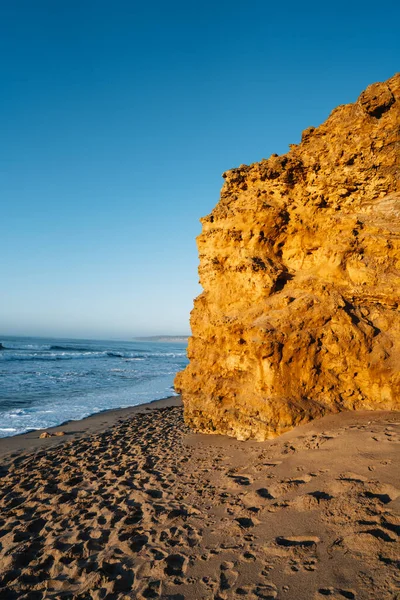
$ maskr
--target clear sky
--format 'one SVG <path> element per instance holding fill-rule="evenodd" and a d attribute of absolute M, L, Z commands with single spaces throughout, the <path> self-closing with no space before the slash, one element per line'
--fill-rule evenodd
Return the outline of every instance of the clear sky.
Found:
<path fill-rule="evenodd" d="M 199 217 L 208 214 L 218 201 L 222 171 L 288 150 L 288 144 L 298 142 L 303 128 L 322 123 L 336 105 L 354 101 L 367 84 L 387 79 L 400 69 L 400 2 L 389 0 L 381 4 L 367 0 L 324 2 L 213 1 L 57 0 L 0 0 L 0 200 L 1 204 L 0 301 L 0 334 L 130 338 L 135 335 L 186 334 L 193 298 L 199 293 L 195 237 L 200 231 Z"/>

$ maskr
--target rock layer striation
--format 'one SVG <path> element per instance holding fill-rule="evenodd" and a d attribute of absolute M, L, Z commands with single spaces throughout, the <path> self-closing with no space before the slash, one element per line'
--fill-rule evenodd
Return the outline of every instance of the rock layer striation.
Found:
<path fill-rule="evenodd" d="M 202 219 L 202 234 L 197 238 L 200 260 L 199 275 L 204 292 L 196 299 L 191 317 L 192 336 L 188 346 L 189 366 L 176 377 L 175 387 L 182 394 L 186 422 L 196 431 L 225 434 L 242 439 L 268 439 L 326 413 L 347 410 L 400 409 L 400 77 L 399 73 L 386 82 L 370 85 L 354 104 L 339 106 L 321 126 L 304 130 L 300 145 L 292 145 L 289 153 L 225 172 L 220 201 L 210 215 Z"/>

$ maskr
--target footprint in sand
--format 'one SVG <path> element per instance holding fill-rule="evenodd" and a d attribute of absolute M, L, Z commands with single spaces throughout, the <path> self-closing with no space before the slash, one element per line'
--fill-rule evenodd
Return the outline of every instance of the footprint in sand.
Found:
<path fill-rule="evenodd" d="M 165 560 L 166 565 L 164 569 L 164 573 L 169 576 L 173 576 L 178 577 L 183 576 L 187 568 L 188 561 L 187 557 L 177 553 L 176 554 L 172 554 L 166 557 Z"/>
<path fill-rule="evenodd" d="M 237 484 L 241 486 L 250 486 L 253 481 L 251 477 L 247 475 L 228 474 L 228 478 L 229 477 Z"/>
<path fill-rule="evenodd" d="M 256 494 L 261 498 L 269 500 L 274 499 L 274 497 L 269 491 L 267 488 L 260 488 L 256 490 Z"/>
<path fill-rule="evenodd" d="M 312 572 L 316 570 L 318 565 L 318 562 L 316 558 L 307 559 L 302 561 L 294 558 L 290 559 L 287 567 L 285 570 L 286 573 L 294 573 L 302 571 L 308 572 Z"/>
<path fill-rule="evenodd" d="M 332 495 L 324 491 L 317 490 L 313 492 L 308 493 L 310 494 L 308 495 L 314 498 L 318 501 L 318 503 L 322 501 L 328 501 L 333 499 Z"/>
<path fill-rule="evenodd" d="M 396 424 L 396 426 L 387 426 L 382 433 L 380 432 L 372 436 L 372 440 L 379 442 L 389 442 L 400 443 L 400 433 L 399 424 Z"/>
<path fill-rule="evenodd" d="M 284 573 L 292 575 L 297 572 L 309 573 L 315 571 L 318 567 L 317 547 L 320 542 L 319 537 L 312 535 L 305 536 L 279 536 L 275 538 L 275 542 L 264 548 L 264 553 L 270 557 L 270 563 L 267 567 L 266 575 L 268 575 L 268 569 L 274 568 L 274 563 L 280 563 L 284 558 L 284 564 L 279 567 Z"/>
<path fill-rule="evenodd" d="M 310 547 L 317 546 L 315 545 L 321 541 L 317 536 L 278 536 L 275 541 L 279 546 L 292 547 Z"/>
<path fill-rule="evenodd" d="M 336 438 L 340 434 L 336 433 L 334 434 L 330 432 L 323 432 L 320 434 L 314 434 L 304 437 L 300 437 L 294 442 L 293 451 L 308 450 L 312 450 L 319 449 L 322 445 L 331 440 Z"/>
<path fill-rule="evenodd" d="M 398 551 L 396 554 L 396 549 L 398 537 L 393 533 L 378 527 L 374 527 L 363 531 L 344 536 L 340 544 L 345 546 L 347 550 L 355 555 L 368 556 L 372 557 L 377 556 L 382 563 L 386 561 L 381 559 L 387 557 L 389 563 L 398 559 Z"/>
<path fill-rule="evenodd" d="M 324 598 L 328 597 L 332 600 L 340 600 L 347 599 L 352 600 L 356 598 L 355 592 L 351 590 L 340 589 L 336 589 L 332 587 L 325 588 L 321 588 L 316 592 L 315 596 L 315 600 L 321 600 Z"/>
<path fill-rule="evenodd" d="M 274 461 L 261 462 L 255 463 L 253 467 L 249 470 L 253 473 L 257 475 L 260 473 L 260 470 L 270 470 L 275 468 L 282 464 L 282 463 L 282 460 Z"/>
<path fill-rule="evenodd" d="M 352 483 L 363 483 L 369 480 L 368 479 L 368 478 L 362 475 L 357 474 L 352 472 L 344 472 L 339 475 L 337 479 L 341 481 Z"/>
<path fill-rule="evenodd" d="M 240 518 L 236 518 L 235 520 L 239 525 L 242 529 L 248 529 L 255 526 L 256 525 L 256 521 L 254 519 L 245 517 L 238 517 Z"/>
<path fill-rule="evenodd" d="M 289 503 L 290 508 L 295 508 L 296 510 L 303 511 L 314 510 L 320 506 L 324 507 L 326 505 L 335 497 L 325 491 L 317 490 L 307 494 L 298 496 L 291 501 Z"/>
<path fill-rule="evenodd" d="M 234 564 L 229 561 L 224 561 L 220 566 L 220 590 L 224 591 L 232 588 L 236 582 L 238 578 L 238 572 L 234 570 Z"/>
<path fill-rule="evenodd" d="M 256 599 L 267 600 L 275 600 L 278 596 L 278 590 L 276 586 L 272 583 L 268 583 L 264 584 L 260 583 L 254 586 L 248 585 L 244 585 L 236 588 L 234 598 L 242 598 L 244 597 L 250 600 Z"/>
<path fill-rule="evenodd" d="M 400 495 L 400 490 L 389 484 L 370 483 L 367 488 L 365 492 L 365 497 L 377 500 L 383 504 L 388 504 L 396 500 Z"/>
<path fill-rule="evenodd" d="M 308 483 L 312 480 L 312 475 L 308 474 L 297 478 L 290 478 L 281 480 L 279 483 L 273 484 L 268 488 L 268 493 L 274 497 L 272 498 L 278 498 L 283 495 L 291 492 L 298 488 L 301 485 Z"/>

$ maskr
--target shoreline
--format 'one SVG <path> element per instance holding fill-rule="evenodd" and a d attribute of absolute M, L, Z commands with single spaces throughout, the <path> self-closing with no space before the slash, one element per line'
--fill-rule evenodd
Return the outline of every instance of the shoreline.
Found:
<path fill-rule="evenodd" d="M 64 443 L 70 441 L 76 440 L 91 434 L 101 433 L 133 415 L 142 412 L 153 411 L 162 408 L 182 405 L 181 397 L 179 396 L 172 396 L 129 407 L 107 409 L 77 420 L 69 420 L 64 422 L 59 425 L 47 428 L 30 430 L 30 431 L 2 438 L 0 438 L 0 459 L 5 459 L 7 455 L 11 455 L 38 450 Z M 40 435 L 46 432 L 53 435 L 47 438 L 40 438 Z M 55 433 L 62 431 L 66 434 L 58 437 Z"/>

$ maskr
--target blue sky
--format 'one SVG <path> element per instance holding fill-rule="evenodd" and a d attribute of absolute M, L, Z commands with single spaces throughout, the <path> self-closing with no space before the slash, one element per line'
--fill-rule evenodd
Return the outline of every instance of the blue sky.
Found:
<path fill-rule="evenodd" d="M 399 70 L 400 46 L 398 34 L 400 4 L 390 0 L 383 5 L 370 2 L 251 2 L 143 2 L 115 0 L 41 0 L 0 1 L 0 152 L 1 254 L 0 334 L 130 338 L 135 335 L 187 333 L 193 298 L 199 293 L 195 236 L 200 233 L 199 219 L 218 202 L 222 171 L 288 150 L 288 144 L 298 142 L 303 128 L 323 122 L 336 105 L 354 101 L 367 84 L 387 79 Z"/>

